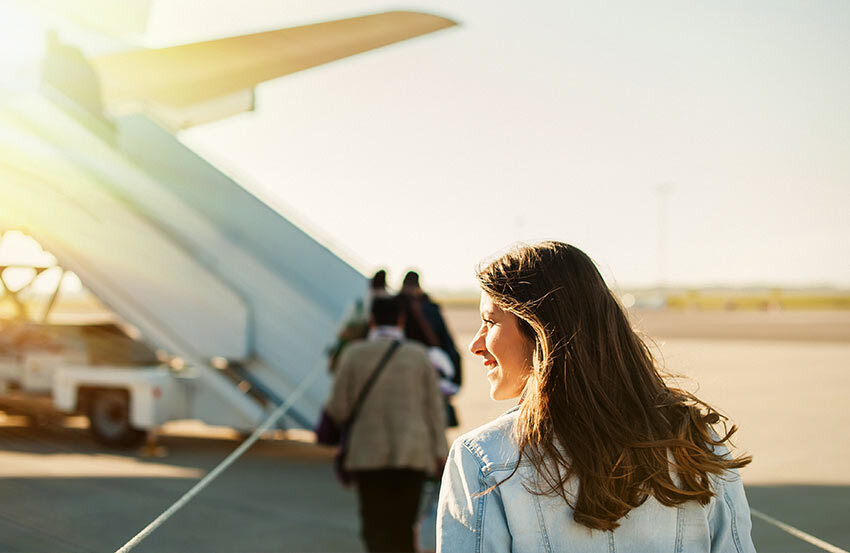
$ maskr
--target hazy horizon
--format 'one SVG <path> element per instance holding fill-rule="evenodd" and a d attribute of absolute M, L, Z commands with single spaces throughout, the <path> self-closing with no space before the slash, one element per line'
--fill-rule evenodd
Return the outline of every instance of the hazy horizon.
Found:
<path fill-rule="evenodd" d="M 187 131 L 182 138 L 287 213 L 367 273 L 381 266 L 389 268 L 393 283 L 410 267 L 420 269 L 425 285 L 434 289 L 474 289 L 474 266 L 513 242 L 558 239 L 576 244 L 594 258 L 611 284 L 622 288 L 650 286 L 662 281 L 679 285 L 850 286 L 850 155 L 850 73 L 839 69 L 850 65 L 850 4 L 777 2 L 684 6 L 674 2 L 618 3 L 604 7 L 579 3 L 532 2 L 513 14 L 481 2 L 457 3 L 424 2 L 412 7 L 457 19 L 461 26 L 270 82 L 257 88 L 257 112 Z M 318 1 L 278 9 L 260 2 L 247 2 L 217 29 L 243 33 L 254 25 L 285 26 L 390 9 L 383 3 Z M 659 186 L 669 185 L 665 244 L 659 245 Z M 159 17 L 161 37 L 169 36 L 167 10 Z M 180 20 L 180 33 L 191 35 L 191 26 Z"/>

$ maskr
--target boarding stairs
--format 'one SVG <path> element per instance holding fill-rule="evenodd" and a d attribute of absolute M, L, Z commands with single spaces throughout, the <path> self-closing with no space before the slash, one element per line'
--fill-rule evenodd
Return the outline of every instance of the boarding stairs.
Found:
<path fill-rule="evenodd" d="M 206 422 L 250 430 L 309 373 L 325 367 L 325 351 L 345 311 L 365 289 L 365 277 L 331 251 L 180 142 L 175 136 L 145 115 L 133 114 L 106 122 L 43 90 L 39 94 L 5 95 L 0 101 L 0 226 L 18 229 L 36 238 L 67 269 L 74 271 L 97 297 L 138 330 L 149 344 L 185 361 L 190 368 L 192 412 Z M 286 426 L 309 427 L 314 424 L 329 386 L 329 376 L 321 375 L 286 415 Z"/>

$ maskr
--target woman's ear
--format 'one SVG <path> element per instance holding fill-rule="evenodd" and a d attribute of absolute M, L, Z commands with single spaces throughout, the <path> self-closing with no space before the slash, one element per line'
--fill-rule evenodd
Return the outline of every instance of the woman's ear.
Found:
<path fill-rule="evenodd" d="M 533 373 L 535 365 L 541 361 L 542 355 L 542 350 L 539 346 L 538 340 L 536 338 L 527 340 L 527 354 L 529 375 Z"/>

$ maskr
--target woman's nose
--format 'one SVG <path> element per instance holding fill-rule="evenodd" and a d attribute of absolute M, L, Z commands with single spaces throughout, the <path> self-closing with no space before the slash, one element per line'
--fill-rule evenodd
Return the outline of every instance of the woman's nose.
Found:
<path fill-rule="evenodd" d="M 482 355 L 486 350 L 484 343 L 484 333 L 482 332 L 483 326 L 476 334 L 472 341 L 468 346 L 470 352 L 476 355 Z"/>

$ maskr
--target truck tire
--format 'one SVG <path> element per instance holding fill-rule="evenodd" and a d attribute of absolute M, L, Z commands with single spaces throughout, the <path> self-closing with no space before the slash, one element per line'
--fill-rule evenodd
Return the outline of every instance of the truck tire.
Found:
<path fill-rule="evenodd" d="M 95 440 L 106 445 L 117 447 L 131 447 L 141 444 L 145 437 L 145 432 L 132 426 L 129 416 L 129 395 L 126 390 L 112 389 L 96 390 L 91 393 L 88 404 L 88 416 L 90 423 L 90 429 Z"/>

